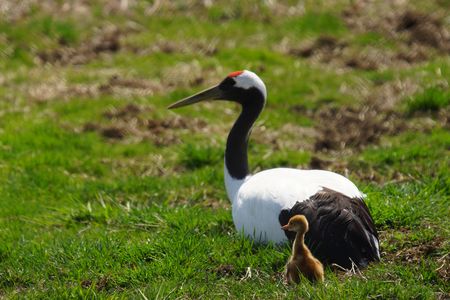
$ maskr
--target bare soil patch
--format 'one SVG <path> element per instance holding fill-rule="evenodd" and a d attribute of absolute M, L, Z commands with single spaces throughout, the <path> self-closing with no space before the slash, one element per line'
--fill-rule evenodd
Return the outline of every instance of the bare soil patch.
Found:
<path fill-rule="evenodd" d="M 97 291 L 101 291 L 105 290 L 109 288 L 111 284 L 111 278 L 108 277 L 110 276 L 105 275 L 107 276 L 102 276 L 95 281 L 94 281 L 90 279 L 86 279 L 81 281 L 81 287 L 85 289 L 90 289 L 88 288 L 94 287 Z"/>
<path fill-rule="evenodd" d="M 184 118 L 176 115 L 161 119 L 149 118 L 146 114 L 151 113 L 153 109 L 149 107 L 138 106 L 134 104 L 129 104 L 123 107 L 108 110 L 102 115 L 108 120 L 107 124 L 89 122 L 84 125 L 83 131 L 94 131 L 109 139 L 116 140 L 130 139 L 135 140 L 150 139 L 156 146 L 167 146 L 179 142 L 179 137 L 178 130 L 184 130 L 192 132 L 196 132 L 201 131 L 206 128 L 207 124 L 205 121 L 196 118 L 190 119 Z"/>
<path fill-rule="evenodd" d="M 372 106 L 364 106 L 360 108 L 344 107 L 339 108 L 331 107 L 321 109 L 316 115 L 318 122 L 318 128 L 320 133 L 314 147 L 317 151 L 332 150 L 341 150 L 348 147 L 355 148 L 361 148 L 369 144 L 377 143 L 380 137 L 385 134 L 396 134 L 405 129 L 405 126 L 394 112 L 386 113 L 381 112 Z"/>
<path fill-rule="evenodd" d="M 64 1 L 44 0 L 22 0 L 18 2 L 14 0 L 2 0 L 0 3 L 0 18 L 8 22 L 14 22 L 29 16 L 39 7 L 39 10 L 52 15 L 63 16 L 75 16 L 83 18 L 90 17 L 92 10 L 89 1 L 81 0 Z"/>
<path fill-rule="evenodd" d="M 320 60 L 324 62 L 329 62 L 334 57 L 340 55 L 343 49 L 349 45 L 346 42 L 338 40 L 337 38 L 330 36 L 321 36 L 314 40 L 310 40 L 296 47 L 289 47 L 287 50 L 288 53 L 292 55 L 307 58 L 315 56 Z"/>
<path fill-rule="evenodd" d="M 417 263 L 421 261 L 424 257 L 428 257 L 435 256 L 438 251 L 442 245 L 442 240 L 438 239 L 428 243 L 429 244 L 424 244 L 413 246 L 400 250 L 395 253 L 395 259 L 400 260 L 404 262 L 411 263 Z"/>
<path fill-rule="evenodd" d="M 437 260 L 438 262 L 439 267 L 436 269 L 438 276 L 442 278 L 445 281 L 450 281 L 450 262 L 449 253 L 448 253 L 444 256 L 443 256 Z"/>
<path fill-rule="evenodd" d="M 408 1 L 356 1 L 344 10 L 342 16 L 347 26 L 356 32 L 378 32 L 410 46 L 413 44 L 433 48 L 447 55 L 450 50 L 450 33 L 444 22 L 445 14 L 439 12 L 428 14 L 412 10 L 408 6 Z"/>
<path fill-rule="evenodd" d="M 407 2 L 399 1 L 355 1 L 343 11 L 342 17 L 347 26 L 357 34 L 374 32 L 382 34 L 395 41 L 397 49 L 390 49 L 380 48 L 375 45 L 367 46 L 362 49 L 357 49 L 345 40 L 340 40 L 334 37 L 324 36 L 295 45 L 286 38 L 278 48 L 282 52 L 295 56 L 309 59 L 314 62 L 331 63 L 337 66 L 367 70 L 378 70 L 390 67 L 404 67 L 427 60 L 431 54 L 437 52 L 447 56 L 450 52 L 450 32 L 444 21 L 445 15 L 441 13 L 427 14 L 409 9 Z"/>
<path fill-rule="evenodd" d="M 407 264 L 416 264 L 420 263 L 426 259 L 431 259 L 436 262 L 438 266 L 435 270 L 438 276 L 447 281 L 450 277 L 449 253 L 442 255 L 445 243 L 445 239 L 440 236 L 425 242 L 415 241 L 411 242 L 408 238 L 402 239 L 396 238 L 393 230 L 380 232 L 380 241 L 384 244 L 395 245 L 395 250 L 389 252 L 383 251 L 383 255 L 382 259 L 397 263 L 399 262 Z M 411 232 L 411 230 L 404 228 L 399 229 L 404 235 L 408 236 Z"/>
<path fill-rule="evenodd" d="M 328 36 L 321 36 L 316 39 L 304 42 L 298 45 L 289 45 L 289 42 L 279 49 L 284 52 L 297 57 L 307 58 L 315 62 L 327 64 L 331 63 L 336 66 L 342 68 L 352 68 L 366 70 L 379 70 L 394 66 L 401 67 L 406 67 L 414 63 L 422 62 L 428 58 L 428 54 L 426 48 L 418 44 L 404 46 L 400 46 L 398 51 L 377 48 L 373 46 L 368 46 L 361 50 L 353 48 L 347 41 Z"/>
<path fill-rule="evenodd" d="M 446 241 L 441 235 L 429 241 L 411 241 L 407 236 L 411 234 L 411 229 L 401 228 L 395 231 L 400 231 L 407 237 L 404 238 L 397 238 L 394 234 L 394 230 L 383 231 L 379 232 L 380 236 L 380 243 L 395 246 L 393 251 L 382 250 L 382 260 L 397 264 L 400 263 L 410 265 L 416 265 L 421 263 L 428 259 L 434 261 L 438 267 L 434 270 L 439 277 L 444 281 L 450 280 L 450 258 L 448 252 L 443 251 Z"/>
<path fill-rule="evenodd" d="M 336 107 L 331 104 L 325 104 L 317 109 L 307 109 L 300 105 L 294 105 L 291 109 L 298 114 L 305 115 L 316 121 L 316 125 L 314 129 L 314 150 L 322 152 L 335 151 L 358 151 L 371 144 L 377 144 L 382 136 L 389 135 L 396 135 L 407 130 L 413 130 L 425 132 L 437 126 L 448 127 L 448 118 L 446 109 L 441 110 L 433 116 L 428 115 L 409 117 L 404 113 L 398 111 L 399 102 L 419 90 L 419 84 L 409 79 L 391 81 L 378 85 L 362 84 L 356 88 L 352 88 L 349 92 L 356 98 L 364 98 L 359 106 L 344 106 Z M 319 159 L 311 162 L 311 167 L 318 168 L 331 164 Z"/>
<path fill-rule="evenodd" d="M 55 99 L 68 100 L 75 98 L 96 98 L 102 95 L 113 95 L 122 98 L 127 98 L 139 96 L 152 96 L 164 90 L 162 83 L 160 81 L 137 78 L 129 78 L 118 75 L 114 75 L 107 79 L 105 83 L 81 84 L 71 84 L 66 81 L 61 74 L 59 74 L 42 83 L 36 84 L 26 84 L 26 93 L 30 99 L 39 102 L 43 102 Z"/>
<path fill-rule="evenodd" d="M 128 173 L 131 172 L 135 176 L 142 177 L 146 177 L 165 176 L 172 173 L 176 170 L 172 166 L 173 162 L 173 158 L 169 156 L 158 153 L 149 153 L 148 155 L 142 156 L 138 158 L 134 157 L 129 157 L 118 159 L 104 158 L 100 161 L 104 164 L 107 165 L 113 169 L 120 173 L 123 170 Z M 126 206 L 127 199 L 120 199 L 122 205 Z"/>
<path fill-rule="evenodd" d="M 298 126 L 288 122 L 278 129 L 274 129 L 263 126 L 257 126 L 253 129 L 251 138 L 257 143 L 271 146 L 274 151 L 285 149 L 298 150 L 313 150 L 313 142 L 317 137 L 317 132 L 315 128 Z"/>
<path fill-rule="evenodd" d="M 64 77 L 66 75 L 60 73 L 53 76 L 43 82 L 35 84 L 26 83 L 23 87 L 24 91 L 30 99 L 40 102 L 56 99 L 68 100 L 72 98 L 86 97 L 95 98 L 101 95 L 112 95 L 115 97 L 126 98 L 150 96 L 163 92 L 168 93 L 175 89 L 197 87 L 201 85 L 206 86 L 214 84 L 221 80 L 224 72 L 219 68 L 201 68 L 199 61 L 194 60 L 190 62 L 180 63 L 174 66 L 164 68 L 160 79 L 146 79 L 133 77 L 129 77 L 119 74 L 110 75 L 101 82 L 78 84 L 68 83 Z"/>
<path fill-rule="evenodd" d="M 193 40 L 179 41 L 164 39 L 160 38 L 149 47 L 143 47 L 131 45 L 124 45 L 127 49 L 134 53 L 138 55 L 149 55 L 153 53 L 164 53 L 168 54 L 181 53 L 187 54 L 194 53 L 197 55 L 212 56 L 218 53 L 219 49 L 218 44 L 218 40 L 203 40 L 205 39 Z"/>
<path fill-rule="evenodd" d="M 448 128 L 448 121 L 447 110 L 443 110 L 437 113 L 434 119 L 429 116 L 420 116 L 413 118 L 407 118 L 404 114 L 391 110 L 381 110 L 376 106 L 367 104 L 357 108 L 345 106 L 337 108 L 335 107 L 326 107 L 318 111 L 315 117 L 318 123 L 316 127 L 318 134 L 314 147 L 315 151 L 346 150 L 361 150 L 366 146 L 372 144 L 377 144 L 382 136 L 388 135 L 392 136 L 408 130 L 413 130 L 421 132 L 425 132 L 437 126 Z"/>
<path fill-rule="evenodd" d="M 214 269 L 214 273 L 222 277 L 226 276 L 230 276 L 234 274 L 236 271 L 234 266 L 229 264 L 221 264 L 223 265 L 219 265 L 218 267 Z"/>
<path fill-rule="evenodd" d="M 171 67 L 165 68 L 162 72 L 161 79 L 166 89 L 192 88 L 205 87 L 215 84 L 223 79 L 224 70 L 220 67 L 207 68 L 203 68 L 198 60 L 193 60 L 189 62 L 181 62 Z"/>
<path fill-rule="evenodd" d="M 348 51 L 343 58 L 344 64 L 348 67 L 365 70 L 379 70 L 394 66 L 399 67 L 406 67 L 412 64 L 424 61 L 428 58 L 428 53 L 424 47 L 416 44 L 410 47 L 400 46 L 399 51 L 385 50 L 379 49 L 375 47 L 367 47 L 361 51 Z"/>
<path fill-rule="evenodd" d="M 59 64 L 63 65 L 72 64 L 77 65 L 86 63 L 105 53 L 114 53 L 119 51 L 122 48 L 120 39 L 124 32 L 114 25 L 110 25 L 103 28 L 97 29 L 94 35 L 89 39 L 77 47 L 67 47 L 62 43 L 61 47 L 48 51 L 38 53 L 38 58 L 42 63 Z"/>
<path fill-rule="evenodd" d="M 447 28 L 443 25 L 443 20 L 437 15 L 426 14 L 415 11 L 407 10 L 400 15 L 396 28 L 397 32 L 408 32 L 408 41 L 410 44 L 415 43 L 424 45 L 438 49 L 448 54 L 450 50 L 450 33 Z"/>
<path fill-rule="evenodd" d="M 72 98 L 87 97 L 97 97 L 99 93 L 97 86 L 93 85 L 85 84 L 68 84 L 64 78 L 54 77 L 49 80 L 45 82 L 37 84 L 27 84 L 25 88 L 26 90 L 27 97 L 33 101 L 39 102 L 43 102 L 55 99 L 68 100 Z"/>
<path fill-rule="evenodd" d="M 165 90 L 164 86 L 160 81 L 156 80 L 152 80 L 137 78 L 130 78 L 122 77 L 118 75 L 113 75 L 115 76 L 111 76 L 107 82 L 98 86 L 98 90 L 100 93 L 107 94 L 116 95 L 121 97 L 144 96 L 151 96 L 161 92 Z"/>

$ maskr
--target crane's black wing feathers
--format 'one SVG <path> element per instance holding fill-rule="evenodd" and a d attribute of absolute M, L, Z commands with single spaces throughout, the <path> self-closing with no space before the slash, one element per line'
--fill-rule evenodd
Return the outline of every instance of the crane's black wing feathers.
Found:
<path fill-rule="evenodd" d="M 353 262 L 359 267 L 365 267 L 370 261 L 379 261 L 378 239 L 378 235 L 368 208 L 362 199 L 358 198 L 351 198 L 330 189 L 324 188 L 319 192 L 312 196 L 307 200 L 302 202 L 298 202 L 290 209 L 285 209 L 280 212 L 279 217 L 279 221 L 282 226 L 288 223 L 289 219 L 293 216 L 299 214 L 304 214 L 309 223 L 309 230 L 305 236 L 305 242 L 312 252 L 322 263 L 327 264 L 335 263 L 345 268 L 351 268 Z M 291 242 L 295 237 L 295 232 L 285 231 L 286 235 Z"/>

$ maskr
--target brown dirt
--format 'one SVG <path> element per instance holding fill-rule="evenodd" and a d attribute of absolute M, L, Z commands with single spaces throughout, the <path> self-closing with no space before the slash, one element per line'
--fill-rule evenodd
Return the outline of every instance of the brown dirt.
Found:
<path fill-rule="evenodd" d="M 43 102 L 55 99 L 68 100 L 72 98 L 89 97 L 94 97 L 98 96 L 98 89 L 95 85 L 83 84 L 68 84 L 64 79 L 58 78 L 52 78 L 45 82 L 37 84 L 27 84 L 25 88 L 28 98 L 34 101 L 39 102 Z"/>
<path fill-rule="evenodd" d="M 399 32 L 407 31 L 408 35 L 408 40 L 410 44 L 415 43 L 424 45 L 438 49 L 448 54 L 450 51 L 450 32 L 444 27 L 443 22 L 439 16 L 435 15 L 429 15 L 415 11 L 407 10 L 399 16 L 399 18 L 396 29 Z"/>
<path fill-rule="evenodd" d="M 199 40 L 183 41 L 183 42 L 171 40 L 163 39 L 159 39 L 149 47 L 143 47 L 131 45 L 125 45 L 126 48 L 132 52 L 139 55 L 149 55 L 153 53 L 164 53 L 169 54 L 180 53 L 189 54 L 194 53 L 197 55 L 212 56 L 218 53 L 219 50 L 218 45 L 218 40 Z"/>
<path fill-rule="evenodd" d="M 351 161 L 342 160 L 342 151 L 333 151 L 331 154 L 317 153 L 312 156 L 309 166 L 310 169 L 319 169 L 332 171 L 345 176 L 346 177 L 356 177 L 363 181 L 368 182 L 376 183 L 380 185 L 384 185 L 395 182 L 402 182 L 414 180 L 414 177 L 408 174 L 404 174 L 398 171 L 394 171 L 382 174 L 371 165 L 359 160 Z M 346 152 L 352 153 L 347 148 Z"/>
<path fill-rule="evenodd" d="M 8 22 L 15 22 L 31 15 L 37 6 L 40 10 L 50 15 L 65 16 L 76 16 L 84 18 L 90 17 L 92 11 L 88 1 L 82 0 L 63 1 L 45 0 L 21 0 L 19 3 L 14 0 L 2 0 L 0 3 L 0 18 Z"/>
<path fill-rule="evenodd" d="M 145 114 L 154 110 L 150 107 L 145 107 L 132 104 L 128 104 L 123 107 L 110 109 L 104 112 L 103 116 L 112 124 L 106 125 L 99 123 L 95 123 L 89 122 L 84 125 L 83 131 L 96 131 L 106 138 L 119 140 L 126 139 L 132 139 L 136 140 L 149 139 L 156 145 L 161 146 L 166 146 L 179 142 L 179 134 L 175 131 L 184 130 L 191 132 L 197 132 L 202 131 L 207 127 L 207 123 L 201 119 L 193 118 L 189 119 L 181 117 L 177 115 L 168 117 L 164 119 L 154 119 L 146 117 Z"/>
<path fill-rule="evenodd" d="M 343 161 L 329 158 L 327 158 L 321 155 L 316 154 L 311 157 L 311 159 L 309 165 L 310 168 L 312 169 L 333 170 L 340 173 L 344 174 L 349 171 L 348 170 L 348 163 Z"/>
<path fill-rule="evenodd" d="M 395 250 L 389 251 L 384 250 L 382 253 L 382 260 L 394 263 L 399 263 L 415 265 L 419 264 L 425 260 L 423 259 L 431 259 L 436 263 L 437 267 L 435 271 L 440 278 L 445 281 L 450 281 L 450 258 L 448 252 L 443 255 L 443 249 L 446 242 L 445 238 L 439 236 L 429 241 L 424 242 L 416 241 L 412 241 L 407 238 L 411 233 L 411 229 L 400 228 L 396 230 L 382 231 L 380 233 L 380 241 L 382 245 L 386 244 L 390 246 L 395 246 Z M 401 232 L 405 237 L 399 239 L 394 233 L 397 232 Z M 428 224 L 423 225 L 424 226 L 433 226 Z"/>
<path fill-rule="evenodd" d="M 395 111 L 398 106 L 399 101 L 417 92 L 419 88 L 418 83 L 410 80 L 396 80 L 373 86 L 363 83 L 356 87 L 343 92 L 348 92 L 356 98 L 362 98 L 363 102 L 358 106 L 344 106 L 337 108 L 328 103 L 316 110 L 306 109 L 300 106 L 295 106 L 291 108 L 300 114 L 308 116 L 316 121 L 314 150 L 319 151 L 344 151 L 350 151 L 359 150 L 370 144 L 377 144 L 383 135 L 395 135 L 406 130 L 414 130 L 425 132 L 434 127 L 438 124 L 443 127 L 448 126 L 448 118 L 444 110 L 440 111 L 434 120 L 427 116 L 420 116 L 409 118 L 403 114 Z M 311 162 L 312 167 L 326 166 L 339 167 L 332 163 L 327 163 L 319 160 Z M 379 177 L 374 172 L 373 178 Z"/>
<path fill-rule="evenodd" d="M 331 36 L 322 36 L 313 41 L 308 41 L 298 47 L 294 47 L 287 49 L 288 53 L 295 56 L 306 57 L 310 57 L 314 55 L 321 56 L 324 61 L 330 60 L 330 57 L 339 52 L 347 46 L 347 42 L 340 41 L 336 38 Z"/>
<path fill-rule="evenodd" d="M 439 276 L 440 277 L 445 281 L 449 282 L 450 280 L 450 259 L 448 253 L 446 253 L 448 254 L 438 259 L 438 262 L 439 266 L 436 270 Z"/>
<path fill-rule="evenodd" d="M 428 14 L 411 10 L 407 1 L 365 1 L 361 0 L 355 2 L 343 11 L 342 16 L 345 22 L 349 28 L 358 33 L 369 32 L 377 32 L 385 35 L 402 43 L 406 46 L 416 45 L 433 48 L 448 54 L 450 50 L 450 33 L 448 29 L 444 24 L 445 14 L 436 12 L 432 14 Z"/>
<path fill-rule="evenodd" d="M 356 33 L 376 32 L 386 36 L 397 43 L 397 50 L 381 49 L 374 45 L 359 49 L 354 48 L 346 41 L 327 36 L 322 36 L 313 41 L 306 41 L 299 45 L 293 44 L 287 39 L 281 42 L 281 46 L 277 46 L 279 51 L 295 56 L 306 58 L 325 64 L 331 63 L 336 66 L 368 70 L 378 70 L 390 67 L 406 67 L 412 64 L 425 61 L 431 53 L 430 48 L 436 50 L 442 54 L 450 54 L 450 32 L 444 21 L 445 16 L 441 13 L 427 14 L 410 10 L 406 1 L 365 1 L 361 0 L 354 2 L 343 11 L 342 17 L 347 26 Z"/>
<path fill-rule="evenodd" d="M 367 86 L 362 86 L 355 96 L 355 97 L 359 98 L 363 98 L 365 103 L 368 105 L 374 106 L 380 111 L 385 112 L 389 112 L 395 109 L 401 101 L 419 91 L 420 87 L 420 83 L 414 80 L 410 79 L 406 79 L 400 80 L 396 79 L 387 82 L 375 83 L 375 87 Z"/>
<path fill-rule="evenodd" d="M 109 280 L 108 276 L 103 276 L 97 281 L 96 286 L 96 290 L 99 291 L 105 290 L 107 288 Z"/>
<path fill-rule="evenodd" d="M 127 130 L 127 129 L 123 127 L 113 126 L 108 126 L 101 129 L 101 134 L 105 137 L 113 139 L 121 139 L 125 137 Z"/>
<path fill-rule="evenodd" d="M 174 173 L 176 169 L 171 166 L 174 162 L 175 158 L 167 155 L 155 154 L 149 154 L 138 158 L 134 158 L 130 157 L 119 159 L 115 159 L 105 158 L 101 160 L 102 163 L 112 168 L 118 172 L 121 172 L 121 170 L 126 170 L 126 172 L 132 172 L 133 176 L 144 177 L 148 177 L 163 176 Z M 125 206 L 128 199 L 119 199 L 118 201 Z"/>
<path fill-rule="evenodd" d="M 111 76 L 104 84 L 70 84 L 65 81 L 62 74 L 59 74 L 42 83 L 36 84 L 27 84 L 25 88 L 28 96 L 31 99 L 38 102 L 43 102 L 55 99 L 66 100 L 83 97 L 84 98 L 95 98 L 103 94 L 113 95 L 122 98 L 129 98 L 137 96 L 151 96 L 163 91 L 164 89 L 161 83 L 156 80 L 149 80 L 137 78 L 127 78 L 116 75 Z"/>
<path fill-rule="evenodd" d="M 369 46 L 363 49 L 353 49 L 346 41 L 338 40 L 336 37 L 322 36 L 315 40 L 303 42 L 299 46 L 286 44 L 278 49 L 291 55 L 310 59 L 313 61 L 326 64 L 331 63 L 336 66 L 341 68 L 346 67 L 367 70 L 379 70 L 394 66 L 399 67 L 406 67 L 413 63 L 422 62 L 428 58 L 427 49 L 423 46 L 418 44 L 414 44 L 406 46 L 401 46 L 397 52 L 392 51 Z"/>
<path fill-rule="evenodd" d="M 156 94 L 165 90 L 162 83 L 156 80 L 151 80 L 136 78 L 128 78 L 122 77 L 118 75 L 112 75 L 107 82 L 98 86 L 99 93 L 105 94 L 109 94 L 118 96 L 122 97 L 143 96 L 151 96 Z"/>
<path fill-rule="evenodd" d="M 405 125 L 400 121 L 396 113 L 392 112 L 388 113 L 379 111 L 376 107 L 364 105 L 360 108 L 346 107 L 334 108 L 336 107 L 326 107 L 317 112 L 316 116 L 318 123 L 319 136 L 315 144 L 315 150 L 319 151 L 330 150 L 341 150 L 348 147 L 357 148 L 361 148 L 369 144 L 377 143 L 382 135 L 387 134 L 395 134 L 405 129 Z"/>
<path fill-rule="evenodd" d="M 197 60 L 195 60 L 189 63 L 179 63 L 173 67 L 164 70 L 162 76 L 162 82 L 169 87 L 173 87 L 182 88 L 199 86 L 200 84 L 204 83 L 204 78 L 206 77 L 200 64 Z"/>
<path fill-rule="evenodd" d="M 150 119 L 146 121 L 146 127 L 154 144 L 160 146 L 165 146 L 179 142 L 179 136 L 176 131 L 180 129 L 185 129 L 190 132 L 197 132 L 202 130 L 206 126 L 206 122 L 202 120 L 194 118 L 193 119 L 189 119 L 178 116 L 174 116 L 163 120 Z"/>
<path fill-rule="evenodd" d="M 299 16 L 305 13 L 304 3 L 300 2 L 294 5 L 280 1 L 268 1 L 257 3 L 249 7 L 243 6 L 237 9 L 232 6 L 225 7 L 221 10 L 221 14 L 216 21 L 225 21 L 239 18 L 243 18 L 249 20 L 268 22 L 273 18 L 280 18 L 288 16 Z M 186 15 L 203 18 L 208 15 L 206 9 L 210 8 L 213 5 L 217 5 L 212 1 L 184 0 L 182 6 L 173 1 L 154 1 L 154 4 L 145 6 L 145 14 L 149 16 L 153 15 L 157 13 L 172 16 L 178 13 L 182 13 Z M 270 14 L 266 12 L 270 9 Z"/>
<path fill-rule="evenodd" d="M 101 291 L 106 289 L 110 280 L 108 276 L 103 276 L 98 279 L 95 284 L 95 288 L 97 291 Z M 87 289 L 91 288 L 92 284 L 93 286 L 93 281 L 89 279 L 86 279 L 81 281 L 81 287 Z"/>
<path fill-rule="evenodd" d="M 427 118 L 416 118 L 408 120 L 400 114 L 393 111 L 383 111 L 374 106 L 366 105 L 360 108 L 347 107 L 333 108 L 335 107 L 321 109 L 317 114 L 316 119 L 319 125 L 317 126 L 318 134 L 314 147 L 316 151 L 341 150 L 345 149 L 350 150 L 361 149 L 370 144 L 377 144 L 383 135 L 396 135 L 406 130 L 415 130 L 424 132 L 434 127 L 438 121 L 442 127 L 448 126 L 448 117 L 443 116 L 437 121 Z M 313 164 L 319 165 L 324 162 L 314 162 Z"/>
<path fill-rule="evenodd" d="M 38 53 L 38 57 L 42 63 L 59 64 L 63 65 L 72 64 L 77 65 L 86 63 L 105 53 L 111 53 L 118 52 L 121 48 L 121 44 L 120 39 L 124 32 L 114 25 L 110 25 L 97 30 L 93 37 L 88 40 L 77 47 L 67 47 L 63 45 L 59 48 Z"/>
<path fill-rule="evenodd" d="M 270 146 L 274 150 L 281 150 L 286 149 L 295 150 L 293 149 L 302 150 L 313 150 L 312 144 L 317 135 L 316 129 L 311 127 L 303 127 L 295 125 L 291 123 L 287 123 L 277 130 L 263 126 L 256 126 L 252 132 L 252 140 L 257 143 Z"/>
<path fill-rule="evenodd" d="M 81 285 L 82 288 L 87 288 L 91 287 L 92 283 L 92 280 L 88 279 L 84 280 L 82 280 Z"/>
<path fill-rule="evenodd" d="M 114 108 L 107 111 L 103 114 L 106 118 L 111 119 L 117 118 L 122 119 L 126 119 L 133 118 L 139 115 L 144 109 L 142 106 L 139 106 L 135 104 L 130 103 L 120 108 Z"/>
<path fill-rule="evenodd" d="M 421 261 L 425 257 L 435 256 L 438 250 L 442 244 L 442 240 L 436 240 L 427 244 L 423 244 L 400 250 L 395 254 L 396 260 L 398 260 L 409 263 L 417 263 Z"/>
<path fill-rule="evenodd" d="M 412 264 L 416 264 L 420 262 L 425 258 L 430 258 L 435 259 L 442 268 L 444 274 L 447 270 L 445 265 L 448 254 L 443 256 L 439 253 L 441 253 L 445 243 L 445 239 L 442 237 L 436 237 L 430 241 L 424 242 L 417 241 L 411 242 L 407 238 L 407 236 L 411 234 L 411 229 L 401 228 L 397 230 L 406 236 L 406 237 L 399 239 L 394 235 L 395 231 L 393 230 L 380 232 L 380 240 L 382 244 L 389 244 L 390 246 L 395 245 L 395 250 L 391 252 L 383 252 L 384 259 L 391 261 Z"/>
<path fill-rule="evenodd" d="M 235 271 L 235 269 L 233 265 L 227 264 L 222 264 L 224 265 L 219 265 L 218 267 L 214 269 L 214 273 L 215 273 L 220 276 L 225 277 L 223 276 L 228 276 L 232 275 Z"/>

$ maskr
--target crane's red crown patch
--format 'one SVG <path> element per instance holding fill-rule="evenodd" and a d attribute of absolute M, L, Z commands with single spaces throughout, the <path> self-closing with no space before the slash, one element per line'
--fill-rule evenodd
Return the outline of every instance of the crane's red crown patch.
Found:
<path fill-rule="evenodd" d="M 236 71 L 232 72 L 227 76 L 231 78 L 236 77 L 240 75 L 245 71 L 242 70 L 240 71 Z"/>

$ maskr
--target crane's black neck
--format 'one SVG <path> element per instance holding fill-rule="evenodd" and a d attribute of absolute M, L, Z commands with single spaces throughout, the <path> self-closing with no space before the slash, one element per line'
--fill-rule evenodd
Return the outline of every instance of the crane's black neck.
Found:
<path fill-rule="evenodd" d="M 245 91 L 245 95 L 240 96 L 244 99 L 239 99 L 236 101 L 242 105 L 242 111 L 232 128 L 228 136 L 225 154 L 225 164 L 229 174 L 236 179 L 244 179 L 249 173 L 248 159 L 247 155 L 248 141 L 251 129 L 254 123 L 263 109 L 265 104 L 265 99 L 259 90 L 252 88 Z"/>

